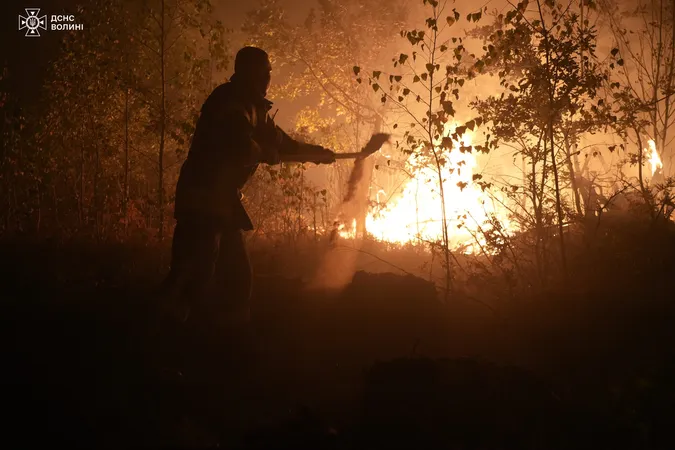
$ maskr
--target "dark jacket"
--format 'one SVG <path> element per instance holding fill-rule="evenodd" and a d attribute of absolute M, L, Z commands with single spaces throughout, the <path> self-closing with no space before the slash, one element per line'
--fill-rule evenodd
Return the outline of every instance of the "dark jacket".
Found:
<path fill-rule="evenodd" d="M 177 185 L 174 217 L 178 219 L 203 215 L 218 219 L 244 230 L 253 230 L 253 225 L 241 202 L 241 190 L 255 172 L 260 162 L 273 164 L 279 161 L 269 157 L 277 153 L 287 160 L 289 155 L 324 150 L 319 147 L 301 143 L 291 138 L 275 124 L 269 113 L 272 103 L 261 96 L 253 95 L 235 80 L 218 86 L 207 99 L 202 108 L 187 158 L 182 167 Z"/>

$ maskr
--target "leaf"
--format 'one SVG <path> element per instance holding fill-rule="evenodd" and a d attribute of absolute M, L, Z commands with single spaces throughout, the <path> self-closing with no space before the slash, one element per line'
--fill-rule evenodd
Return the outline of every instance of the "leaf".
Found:
<path fill-rule="evenodd" d="M 372 86 L 373 89 L 376 93 L 379 90 L 380 86 L 376 83 L 375 82 Z"/>
<path fill-rule="evenodd" d="M 410 89 L 406 88 L 404 88 L 403 91 L 403 95 L 407 96 L 408 95 L 410 94 Z"/>
<path fill-rule="evenodd" d="M 480 174 L 475 174 L 472 176 L 472 180 L 474 181 L 482 179 L 484 177 Z"/>
<path fill-rule="evenodd" d="M 448 137 L 443 137 L 441 142 L 441 146 L 446 149 L 452 149 L 453 147 L 453 142 L 452 138 Z"/>
<path fill-rule="evenodd" d="M 354 74 L 355 74 L 357 77 L 360 72 L 360 67 L 358 66 L 354 66 L 353 69 Z"/>
<path fill-rule="evenodd" d="M 401 53 L 398 60 L 399 64 L 403 64 L 407 61 L 408 57 L 408 55 Z"/>
<path fill-rule="evenodd" d="M 381 75 L 381 71 L 373 71 L 373 78 L 378 79 L 379 79 L 380 75 Z"/>
<path fill-rule="evenodd" d="M 475 126 L 475 122 L 476 121 L 472 120 L 466 123 L 466 127 L 473 131 Z"/>

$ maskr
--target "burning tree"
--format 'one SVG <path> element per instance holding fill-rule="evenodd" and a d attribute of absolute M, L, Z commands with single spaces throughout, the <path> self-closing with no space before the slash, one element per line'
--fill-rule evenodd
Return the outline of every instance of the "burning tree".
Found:
<path fill-rule="evenodd" d="M 472 150 L 488 152 L 488 145 L 472 145 L 471 132 L 483 122 L 480 116 L 461 124 L 456 121 L 457 110 L 455 102 L 460 99 L 460 92 L 466 81 L 476 75 L 472 65 L 478 61 L 466 49 L 456 23 L 461 20 L 461 14 L 455 9 L 450 11 L 446 1 L 422 0 L 428 14 L 423 28 L 402 31 L 401 35 L 411 47 L 411 52 L 398 54 L 393 60 L 393 69 L 389 71 L 376 70 L 366 73 L 357 65 L 353 69 L 359 83 L 365 81 L 380 98 L 382 104 L 389 104 L 399 115 L 392 128 L 397 129 L 400 123 L 406 129 L 395 145 L 407 156 L 411 177 L 415 181 L 406 185 L 413 190 L 420 182 L 431 189 L 428 196 L 422 198 L 423 206 L 435 212 L 421 225 L 418 192 L 408 192 L 405 188 L 402 197 L 414 200 L 415 208 L 405 212 L 417 217 L 416 230 L 402 239 L 417 239 L 430 244 L 433 252 L 438 251 L 442 256 L 446 297 L 453 288 L 453 245 L 451 225 L 454 210 L 461 217 L 466 212 L 452 204 L 463 199 L 461 192 L 474 181 L 486 187 L 479 174 L 471 176 Z M 478 22 L 482 16 L 481 10 L 467 15 L 467 22 Z M 385 219 L 382 224 L 394 225 L 395 217 L 387 216 L 385 208 Z M 470 175 L 468 179 L 462 177 L 463 172 Z M 433 234 L 434 225 L 439 232 Z"/>

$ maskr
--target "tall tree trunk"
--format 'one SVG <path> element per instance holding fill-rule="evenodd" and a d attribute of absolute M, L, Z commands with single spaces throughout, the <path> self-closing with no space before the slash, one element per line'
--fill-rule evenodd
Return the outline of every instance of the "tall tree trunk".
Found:
<path fill-rule="evenodd" d="M 79 226 L 81 227 L 85 224 L 84 209 L 84 199 L 85 177 L 85 150 L 83 144 L 81 148 L 80 169 L 80 182 L 79 197 L 78 201 L 79 205 Z"/>
<path fill-rule="evenodd" d="M 580 217 L 583 213 L 579 191 L 577 184 L 576 175 L 576 171 L 573 164 L 572 147 L 569 143 L 569 139 L 566 135 L 564 144 L 566 153 L 566 163 L 569 174 L 570 181 L 570 185 L 572 189 L 575 208 Z"/>
<path fill-rule="evenodd" d="M 158 168 L 158 195 L 159 217 L 159 240 L 162 241 L 164 237 L 164 186 L 163 182 L 164 172 L 164 160 L 166 115 L 165 102 L 166 90 L 165 67 L 165 54 L 166 50 L 165 45 L 165 0 L 161 1 L 161 33 L 160 42 L 161 88 L 160 123 L 160 142 Z"/>
<path fill-rule="evenodd" d="M 96 145 L 95 158 L 96 158 L 95 165 L 95 170 L 93 191 L 94 195 L 93 204 L 94 213 L 95 237 L 98 241 L 100 238 L 101 225 L 100 222 L 101 211 L 100 198 L 99 186 L 100 176 L 100 149 L 98 145 Z"/>
<path fill-rule="evenodd" d="M 124 234 L 126 238 L 128 234 L 129 213 L 128 209 L 129 199 L 129 87 L 125 91 L 125 150 L 124 157 L 125 161 L 124 176 L 123 211 L 124 217 Z"/>
<path fill-rule="evenodd" d="M 37 203 L 38 201 L 37 210 L 37 214 L 36 231 L 38 235 L 39 235 L 41 227 L 42 211 L 42 209 L 41 194 L 39 181 L 36 181 Z"/>

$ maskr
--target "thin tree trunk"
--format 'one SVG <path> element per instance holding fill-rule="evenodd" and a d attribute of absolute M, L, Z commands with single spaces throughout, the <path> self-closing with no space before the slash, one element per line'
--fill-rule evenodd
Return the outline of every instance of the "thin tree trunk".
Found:
<path fill-rule="evenodd" d="M 42 210 L 41 209 L 42 205 L 41 198 L 41 194 L 39 182 L 36 182 L 37 199 L 38 203 L 37 212 L 37 216 L 36 231 L 38 235 L 39 235 L 41 227 Z"/>
<path fill-rule="evenodd" d="M 569 173 L 570 179 L 570 183 L 573 193 L 574 202 L 575 208 L 577 212 L 580 216 L 583 214 L 580 195 L 576 179 L 576 171 L 573 164 L 572 150 L 569 143 L 569 139 L 566 135 L 564 144 L 566 152 L 566 163 Z"/>
<path fill-rule="evenodd" d="M 100 238 L 100 229 L 101 231 L 100 222 L 101 211 L 100 198 L 99 188 L 100 174 L 100 150 L 98 145 L 96 145 L 96 150 L 95 155 L 96 159 L 95 168 L 94 185 L 93 189 L 94 193 L 94 203 L 95 233 L 95 237 L 98 241 Z"/>
<path fill-rule="evenodd" d="M 159 223 L 159 240 L 162 241 L 164 237 L 164 186 L 163 182 L 164 170 L 165 131 L 166 121 L 165 99 L 166 93 L 165 64 L 165 10 L 165 0 L 161 1 L 161 27 L 160 48 L 161 70 L 161 94 L 160 117 L 160 139 L 158 169 L 158 189 Z"/>
<path fill-rule="evenodd" d="M 81 228 L 84 224 L 85 219 L 84 214 L 84 194 L 85 180 L 84 176 L 85 172 L 85 153 L 84 146 L 81 147 L 80 170 L 80 189 L 78 202 L 79 204 L 79 225 Z"/>
<path fill-rule="evenodd" d="M 125 152 L 124 156 L 125 160 L 124 177 L 123 209 L 124 219 L 124 233 L 125 237 L 128 237 L 128 233 L 129 213 L 128 209 L 129 197 L 129 128 L 129 87 L 125 91 Z"/>

